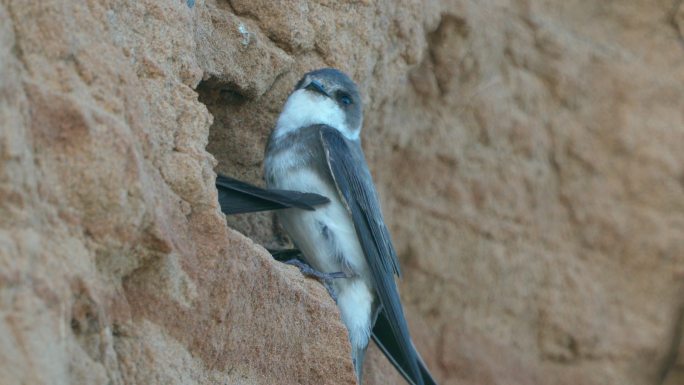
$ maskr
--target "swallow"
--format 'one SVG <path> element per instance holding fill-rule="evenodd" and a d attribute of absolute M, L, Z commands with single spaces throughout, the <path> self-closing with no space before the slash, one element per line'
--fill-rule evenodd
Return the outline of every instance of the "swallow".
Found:
<path fill-rule="evenodd" d="M 437 384 L 412 343 L 394 276 L 401 276 L 398 259 L 382 214 L 377 193 L 361 147 L 360 134 L 363 121 L 363 108 L 360 94 L 356 85 L 347 75 L 336 69 L 326 68 L 306 73 L 288 97 L 267 144 L 264 165 L 265 178 L 268 188 L 312 192 L 326 197 L 331 201 L 313 211 L 297 209 L 282 210 L 277 213 L 280 222 L 308 264 L 324 274 L 343 272 L 342 278 L 332 280 L 330 287 L 347 330 L 352 349 L 351 354 L 358 382 L 362 384 L 362 366 L 369 342 L 372 338 L 407 381 L 414 385 Z"/>

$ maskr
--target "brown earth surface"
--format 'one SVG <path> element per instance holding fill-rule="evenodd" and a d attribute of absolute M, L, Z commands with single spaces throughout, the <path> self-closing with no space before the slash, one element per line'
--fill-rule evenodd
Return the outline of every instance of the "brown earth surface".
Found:
<path fill-rule="evenodd" d="M 681 0 L 593 1 L 408 1 L 198 0 L 0 1 L 0 384 L 355 384 L 346 333 L 331 299 L 319 283 L 273 260 L 262 247 L 285 244 L 285 238 L 270 214 L 235 216 L 225 220 L 218 207 L 213 181 L 216 170 L 260 185 L 264 144 L 289 91 L 304 72 L 327 65 L 343 69 L 358 82 L 365 102 L 364 146 L 405 273 L 399 285 L 415 343 L 441 384 L 536 384 L 681 385 L 684 381 L 684 7 Z M 402 384 L 401 378 L 374 347 L 366 362 L 366 384 Z"/>

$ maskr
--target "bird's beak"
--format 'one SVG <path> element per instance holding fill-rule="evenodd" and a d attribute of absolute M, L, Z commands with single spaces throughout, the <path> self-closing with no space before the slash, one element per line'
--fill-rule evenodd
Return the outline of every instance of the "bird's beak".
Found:
<path fill-rule="evenodd" d="M 330 97 L 330 96 L 325 90 L 322 84 L 315 80 L 311 80 L 304 88 L 304 89 L 319 93 L 325 96 Z"/>

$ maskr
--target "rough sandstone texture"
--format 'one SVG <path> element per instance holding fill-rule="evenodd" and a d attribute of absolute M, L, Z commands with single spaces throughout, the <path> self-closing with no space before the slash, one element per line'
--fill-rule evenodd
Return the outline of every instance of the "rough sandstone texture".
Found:
<path fill-rule="evenodd" d="M 354 384 L 345 331 L 325 290 L 293 268 L 275 263 L 260 245 L 283 245 L 287 241 L 269 214 L 224 219 L 217 207 L 213 169 L 260 184 L 264 144 L 290 88 L 305 71 L 334 65 L 352 75 L 364 94 L 366 113 L 363 141 L 405 273 L 399 286 L 416 344 L 441 384 L 684 384 L 684 50 L 684 11 L 681 0 L 596 1 L 309 1 L 224 0 L 50 1 L 32 2 L 0 0 L 0 383 L 12 384 Z M 367 360 L 366 384 L 398 384 L 402 381 L 374 347 Z"/>

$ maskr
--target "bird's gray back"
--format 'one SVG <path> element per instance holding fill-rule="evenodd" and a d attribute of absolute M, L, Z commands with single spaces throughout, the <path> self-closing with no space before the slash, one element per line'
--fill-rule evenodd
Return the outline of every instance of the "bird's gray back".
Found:
<path fill-rule="evenodd" d="M 321 146 L 318 125 L 301 128 L 284 136 L 278 138 L 273 133 L 269 139 L 266 150 L 265 167 L 265 177 L 267 185 L 271 188 L 282 188 L 280 179 L 282 179 L 293 170 L 304 168 L 308 168 L 323 176 L 328 174 L 325 159 L 325 155 Z"/>

